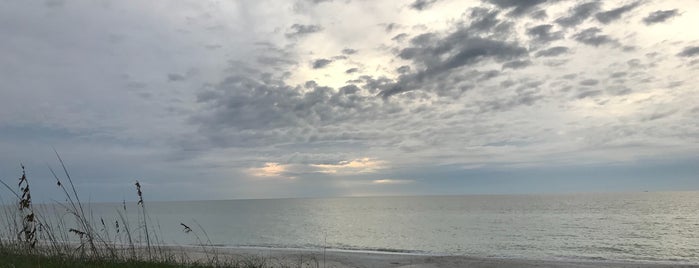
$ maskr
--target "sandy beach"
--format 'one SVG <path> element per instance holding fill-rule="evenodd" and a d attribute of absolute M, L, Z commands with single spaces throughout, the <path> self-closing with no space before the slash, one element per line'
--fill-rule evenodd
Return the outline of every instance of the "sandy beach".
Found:
<path fill-rule="evenodd" d="M 648 263 L 636 262 L 590 261 L 569 261 L 487 258 L 464 256 L 445 256 L 374 252 L 333 250 L 328 250 L 324 253 L 322 249 L 316 250 L 294 249 L 258 248 L 234 247 L 236 248 L 216 248 L 215 250 L 221 259 L 240 259 L 261 258 L 265 259 L 267 264 L 272 267 L 293 267 L 362 268 L 384 267 L 397 268 L 426 268 L 449 267 L 472 267 L 477 268 L 484 267 L 565 267 L 569 268 L 606 267 L 637 267 L 641 268 L 662 267 L 699 267 L 698 264 Z M 181 251 L 191 258 L 203 258 L 206 254 L 202 248 L 192 247 L 178 247 L 171 250 Z"/>

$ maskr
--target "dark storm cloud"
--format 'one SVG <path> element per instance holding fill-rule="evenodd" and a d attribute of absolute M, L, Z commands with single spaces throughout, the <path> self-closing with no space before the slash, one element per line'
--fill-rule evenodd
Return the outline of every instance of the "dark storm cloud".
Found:
<path fill-rule="evenodd" d="M 510 14 L 514 16 L 518 16 L 523 14 L 531 10 L 538 5 L 547 2 L 547 0 L 484 0 L 484 1 L 495 5 L 503 9 L 508 9 L 512 8 Z"/>
<path fill-rule="evenodd" d="M 548 43 L 552 41 L 558 40 L 563 38 L 563 34 L 561 31 L 553 32 L 551 30 L 554 25 L 548 24 L 543 24 L 545 25 L 540 25 L 527 29 L 526 34 L 532 37 L 533 41 L 541 43 Z"/>
<path fill-rule="evenodd" d="M 312 62 L 312 68 L 315 69 L 320 69 L 325 67 L 331 63 L 332 63 L 332 60 L 326 59 L 317 59 Z"/>
<path fill-rule="evenodd" d="M 677 56 L 684 57 L 693 57 L 699 55 L 699 46 L 690 46 L 692 47 L 687 47 L 683 49 L 680 53 L 677 54 Z"/>
<path fill-rule="evenodd" d="M 598 46 L 606 44 L 612 44 L 618 42 L 607 35 L 600 34 L 602 30 L 596 27 L 591 27 L 580 32 L 574 35 L 573 34 L 573 39 L 581 43 L 594 46 Z"/>
<path fill-rule="evenodd" d="M 597 1 L 592 1 L 594 2 L 589 2 L 581 4 L 573 8 L 569 11 L 571 14 L 565 17 L 561 17 L 555 20 L 556 23 L 564 27 L 569 27 L 576 26 L 580 24 L 600 9 L 601 3 Z"/>
<path fill-rule="evenodd" d="M 295 38 L 304 36 L 310 34 L 322 31 L 323 27 L 319 25 L 311 25 L 293 24 L 285 35 L 288 38 Z"/>
<path fill-rule="evenodd" d="M 606 24 L 607 24 L 616 20 L 620 19 L 623 14 L 628 12 L 636 8 L 641 5 L 641 2 L 635 2 L 628 4 L 611 10 L 598 13 L 595 16 L 599 22 Z"/>
<path fill-rule="evenodd" d="M 411 4 L 410 7 L 417 10 L 421 11 L 426 9 L 433 5 L 434 3 L 438 1 L 439 0 L 417 0 Z"/>
<path fill-rule="evenodd" d="M 566 53 L 570 50 L 568 47 L 558 46 L 557 47 L 553 47 L 543 50 L 536 52 L 535 55 L 537 57 L 553 57 L 561 55 Z"/>
<path fill-rule="evenodd" d="M 675 9 L 671 10 L 659 10 L 651 13 L 646 17 L 642 20 L 647 25 L 649 25 L 664 22 L 671 18 L 679 15 L 679 13 L 678 9 Z"/>

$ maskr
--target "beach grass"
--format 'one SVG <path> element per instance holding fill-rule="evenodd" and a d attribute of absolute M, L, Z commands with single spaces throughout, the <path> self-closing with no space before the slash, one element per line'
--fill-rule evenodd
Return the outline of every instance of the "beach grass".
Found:
<path fill-rule="evenodd" d="M 13 252 L 5 250 L 0 250 L 0 268 L 10 267 L 17 268 L 33 268 L 37 267 L 54 268 L 68 268 L 72 267 L 79 268 L 112 268 L 123 267 L 164 268 L 187 267 L 208 267 L 204 265 L 187 265 L 173 262 L 157 261 L 135 260 L 117 260 L 104 258 L 96 259 L 82 259 L 69 257 L 55 256 L 50 256 Z"/>
<path fill-rule="evenodd" d="M 135 227 L 128 218 L 126 201 L 121 209 L 116 211 L 120 218 L 115 222 L 107 223 L 101 218 L 95 219 L 88 206 L 83 203 L 67 168 L 60 156 L 56 152 L 62 171 L 61 177 L 49 166 L 51 173 L 56 181 L 56 187 L 61 190 L 65 198 L 65 202 L 57 202 L 49 209 L 45 206 L 34 206 L 30 180 L 23 165 L 21 165 L 21 176 L 14 182 L 6 183 L 0 179 L 0 185 L 13 196 L 10 202 L 5 199 L 1 200 L 0 221 L 0 268 L 7 267 L 145 267 L 228 267 L 253 268 L 270 266 L 266 259 L 254 257 L 222 260 L 202 227 L 196 223 L 197 229 L 183 223 L 170 223 L 182 226 L 184 232 L 193 236 L 201 247 L 201 253 L 196 258 L 188 256 L 186 251 L 174 250 L 170 247 L 165 247 L 162 237 L 151 223 L 146 207 L 142 185 L 137 180 L 134 184 L 138 211 Z M 70 216 L 68 220 L 58 217 L 50 217 L 59 213 Z"/>

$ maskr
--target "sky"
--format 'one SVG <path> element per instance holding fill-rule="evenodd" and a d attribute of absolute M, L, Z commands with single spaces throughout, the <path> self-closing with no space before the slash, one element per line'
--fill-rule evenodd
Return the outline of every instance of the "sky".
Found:
<path fill-rule="evenodd" d="M 60 168 L 53 148 L 62 156 L 83 199 L 95 201 L 135 200 L 134 182 L 141 182 L 147 200 L 170 200 L 403 195 L 541 193 L 629 191 L 699 190 L 699 30 L 699 2 L 679 0 L 589 1 L 539 0 L 427 0 L 393 1 L 346 0 L 176 1 L 60 1 L 30 1 L 0 0 L 0 179 L 10 184 L 21 175 L 20 163 L 25 164 L 35 198 L 46 200 L 62 198 L 48 167 Z"/>

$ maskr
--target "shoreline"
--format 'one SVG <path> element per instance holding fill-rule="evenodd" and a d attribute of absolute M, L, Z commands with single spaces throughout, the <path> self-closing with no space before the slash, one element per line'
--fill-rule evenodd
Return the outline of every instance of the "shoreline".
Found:
<path fill-rule="evenodd" d="M 209 255 L 213 250 L 221 259 L 250 258 L 264 258 L 270 261 L 273 267 L 294 264 L 304 263 L 314 267 L 333 267 L 338 268 L 361 267 L 419 268 L 451 267 L 560 267 L 581 268 L 604 267 L 621 267 L 625 268 L 638 267 L 644 268 L 667 267 L 699 267 L 699 263 L 686 263 L 666 261 L 659 261 L 655 262 L 645 261 L 592 260 L 544 259 L 538 259 L 495 257 L 485 257 L 458 255 L 448 255 L 358 250 L 330 249 L 292 248 L 248 247 L 206 247 Z M 190 245 L 186 246 L 165 246 L 174 252 L 184 254 L 193 259 L 204 258 L 207 253 L 201 246 Z"/>

